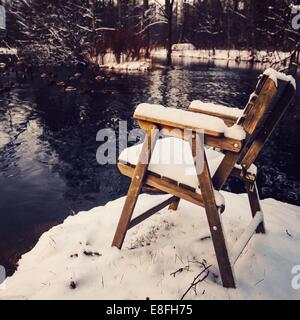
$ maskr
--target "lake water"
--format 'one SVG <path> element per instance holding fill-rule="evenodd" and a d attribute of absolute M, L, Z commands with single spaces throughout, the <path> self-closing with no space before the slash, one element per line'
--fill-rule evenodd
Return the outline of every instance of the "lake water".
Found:
<path fill-rule="evenodd" d="M 41 75 L 42 71 L 33 75 L 32 79 L 19 79 L 2 76 L 1 83 L 14 82 L 10 91 L 5 93 L 0 93 L 0 264 L 6 267 L 9 274 L 13 272 L 15 263 L 19 256 L 34 246 L 40 235 L 52 226 L 60 223 L 69 215 L 71 210 L 76 212 L 104 204 L 126 194 L 129 183 L 128 179 L 120 174 L 115 165 L 100 166 L 96 160 L 96 152 L 100 144 L 96 139 L 97 131 L 103 128 L 117 129 L 119 120 L 129 120 L 129 129 L 135 126 L 131 118 L 137 104 L 141 102 L 159 103 L 171 107 L 186 108 L 192 100 L 212 101 L 234 107 L 244 107 L 255 86 L 260 70 L 252 68 L 241 68 L 236 65 L 229 67 L 189 60 L 177 62 L 174 70 L 157 68 L 146 73 L 117 74 L 100 72 L 102 79 L 95 81 L 95 75 L 88 71 L 76 80 L 71 76 L 77 71 L 65 68 L 48 71 L 47 77 Z M 300 205 L 300 190 L 299 153 L 300 129 L 299 125 L 300 111 L 299 89 L 296 102 L 278 128 L 256 162 L 259 168 L 258 183 L 262 199 L 271 197 L 282 201 Z M 65 92 L 55 84 L 58 80 L 77 87 L 77 91 Z M 233 180 L 225 188 L 237 192 L 243 192 L 240 182 Z"/>

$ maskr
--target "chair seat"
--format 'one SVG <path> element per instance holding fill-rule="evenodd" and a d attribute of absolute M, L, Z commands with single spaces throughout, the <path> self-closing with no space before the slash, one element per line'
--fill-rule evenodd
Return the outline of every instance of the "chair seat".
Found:
<path fill-rule="evenodd" d="M 197 192 L 201 193 L 198 186 L 198 179 L 189 143 L 186 141 L 172 137 L 159 139 L 156 144 L 152 155 L 148 170 L 163 177 L 165 177 L 196 189 Z M 134 166 L 137 164 L 140 153 L 141 152 L 142 144 L 138 144 L 122 151 L 119 157 L 119 161 Z M 210 148 L 205 147 L 205 151 L 211 175 L 213 177 L 217 169 L 224 157 L 223 153 Z M 249 170 L 249 172 L 256 174 L 256 167 L 253 165 Z"/>
<path fill-rule="evenodd" d="M 153 153 L 148 169 L 150 171 L 163 177 L 171 179 L 196 189 L 198 189 L 198 181 L 190 147 L 188 142 L 180 139 L 171 137 L 172 138 L 167 138 L 159 139 L 156 144 Z M 143 144 L 139 144 L 126 149 L 120 154 L 119 161 L 121 162 L 130 164 L 134 166 L 137 164 L 140 153 Z M 212 149 L 205 149 L 209 164 L 210 171 L 212 176 L 216 172 L 217 168 L 225 155 Z"/>

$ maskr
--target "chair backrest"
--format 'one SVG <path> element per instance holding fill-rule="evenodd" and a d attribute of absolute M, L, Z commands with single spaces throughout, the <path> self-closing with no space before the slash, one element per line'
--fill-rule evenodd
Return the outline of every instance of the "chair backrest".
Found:
<path fill-rule="evenodd" d="M 285 113 L 290 105 L 295 95 L 296 90 L 293 78 L 277 73 L 274 69 L 274 73 L 268 74 L 264 74 L 259 81 L 254 93 L 250 98 L 249 102 L 245 110 L 244 116 L 239 120 L 239 124 L 243 127 L 247 134 L 246 142 L 242 151 L 238 162 L 242 164 L 242 167 L 246 169 L 249 168 L 256 158 L 267 140 L 275 128 L 279 121 Z M 277 74 L 280 77 L 276 77 Z"/>

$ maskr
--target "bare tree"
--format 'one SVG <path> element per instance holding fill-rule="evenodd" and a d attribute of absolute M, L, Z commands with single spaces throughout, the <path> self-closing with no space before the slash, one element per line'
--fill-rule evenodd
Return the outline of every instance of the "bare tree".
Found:
<path fill-rule="evenodd" d="M 144 42 L 145 52 L 145 56 L 147 59 L 150 58 L 150 28 L 147 28 L 147 18 L 150 13 L 150 11 L 149 0 L 143 0 L 143 18 L 142 27 L 144 31 Z"/>
<path fill-rule="evenodd" d="M 174 0 L 165 0 L 165 9 L 164 13 L 167 21 L 167 46 L 166 44 L 167 52 L 167 66 L 171 66 L 172 64 L 172 55 L 173 35 L 173 14 Z"/>

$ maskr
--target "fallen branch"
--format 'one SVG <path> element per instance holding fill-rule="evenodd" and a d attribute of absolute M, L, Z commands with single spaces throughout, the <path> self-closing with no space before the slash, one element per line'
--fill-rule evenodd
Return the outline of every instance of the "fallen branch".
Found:
<path fill-rule="evenodd" d="M 180 300 L 183 300 L 185 297 L 189 292 L 192 288 L 196 294 L 196 288 L 199 283 L 204 281 L 208 276 L 210 271 L 209 270 L 209 269 L 211 266 L 212 265 L 206 266 L 204 262 L 202 262 L 201 265 L 202 265 L 204 269 L 196 276 L 191 284 L 182 296 Z"/>

